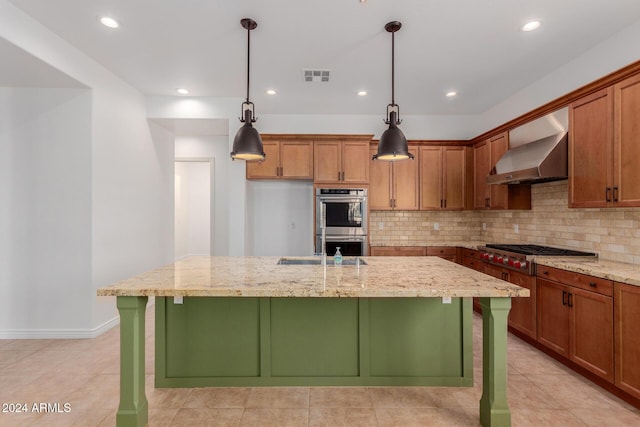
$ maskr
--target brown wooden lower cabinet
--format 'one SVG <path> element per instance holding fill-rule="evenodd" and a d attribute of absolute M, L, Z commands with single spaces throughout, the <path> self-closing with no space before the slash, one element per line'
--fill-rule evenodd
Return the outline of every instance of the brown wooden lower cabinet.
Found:
<path fill-rule="evenodd" d="M 508 319 L 508 325 L 512 328 L 534 339 L 537 337 L 536 304 L 536 277 L 531 275 L 491 265 L 486 265 L 486 273 L 492 276 L 509 282 L 530 290 L 530 297 L 514 298 L 511 299 L 511 307 Z"/>
<path fill-rule="evenodd" d="M 638 333 L 638 325 L 640 325 L 640 287 L 618 283 L 614 283 L 615 317 L 615 385 L 624 391 L 635 397 L 640 399 L 640 333 Z"/>
<path fill-rule="evenodd" d="M 462 265 L 469 268 L 485 273 L 486 271 L 486 263 L 483 261 L 481 252 L 476 250 L 464 248 L 462 251 Z M 481 313 L 482 312 L 479 298 L 475 297 L 473 299 L 473 308 L 475 312 Z"/>
<path fill-rule="evenodd" d="M 457 248 L 453 246 L 427 246 L 427 256 L 437 256 L 444 259 L 457 263 L 458 262 L 457 255 Z"/>
<path fill-rule="evenodd" d="M 542 267 L 538 269 L 537 292 L 537 332 L 538 342 L 607 381 L 614 382 L 613 337 L 613 300 L 610 287 L 604 286 L 600 293 L 582 289 L 585 283 L 592 283 L 594 290 L 598 287 L 595 280 L 590 280 L 590 276 L 574 273 L 570 273 L 548 267 Z M 546 276 L 567 277 L 567 283 L 553 281 L 546 278 Z"/>

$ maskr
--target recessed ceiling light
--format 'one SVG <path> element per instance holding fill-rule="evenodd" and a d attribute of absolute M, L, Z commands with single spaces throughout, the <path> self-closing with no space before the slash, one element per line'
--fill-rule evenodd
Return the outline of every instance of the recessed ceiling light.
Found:
<path fill-rule="evenodd" d="M 540 27 L 541 23 L 540 21 L 534 20 L 529 22 L 528 22 L 521 27 L 521 30 L 524 32 L 532 31 L 537 29 Z"/>
<path fill-rule="evenodd" d="M 368 94 L 367 91 L 361 90 L 362 91 L 358 91 L 357 94 L 359 96 L 366 96 Z"/>
<path fill-rule="evenodd" d="M 186 95 L 189 94 L 189 90 L 188 90 L 184 88 L 179 88 L 175 90 L 177 91 L 176 92 L 182 95 Z"/>
<path fill-rule="evenodd" d="M 455 97 L 457 94 L 457 92 L 455 91 L 450 91 L 445 94 L 446 97 Z"/>
<path fill-rule="evenodd" d="M 119 23 L 114 19 L 110 17 L 106 16 L 100 18 L 100 22 L 104 25 L 110 28 L 117 28 L 119 27 Z"/>
<path fill-rule="evenodd" d="M 268 89 L 267 91 L 266 89 L 266 93 L 269 95 L 276 95 L 277 93 L 276 91 L 272 89 Z"/>

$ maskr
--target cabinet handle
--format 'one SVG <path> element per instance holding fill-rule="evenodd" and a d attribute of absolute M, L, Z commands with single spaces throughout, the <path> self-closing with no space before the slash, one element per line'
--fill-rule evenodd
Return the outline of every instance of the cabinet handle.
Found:
<path fill-rule="evenodd" d="M 395 207 L 397 206 L 396 201 L 396 199 L 392 199 L 392 207 L 396 208 Z"/>
<path fill-rule="evenodd" d="M 613 188 L 613 200 L 614 202 L 618 202 L 618 188 L 619 187 L 615 186 Z"/>
<path fill-rule="evenodd" d="M 597 287 L 597 284 L 594 282 L 589 282 L 589 286 L 591 287 L 595 287 L 593 288 Z"/>
<path fill-rule="evenodd" d="M 342 181 L 346 180 L 345 179 L 345 173 L 346 172 L 342 171 Z"/>
<path fill-rule="evenodd" d="M 567 298 L 568 292 L 566 291 L 562 291 L 562 306 L 567 305 Z"/>
<path fill-rule="evenodd" d="M 611 187 L 606 187 L 605 196 L 606 203 L 607 202 L 611 202 L 610 194 L 611 190 Z"/>
<path fill-rule="evenodd" d="M 572 293 L 568 293 L 568 307 L 573 307 L 573 301 L 572 299 L 573 295 Z"/>
<path fill-rule="evenodd" d="M 444 206 L 445 210 L 447 206 L 447 202 L 445 198 L 444 200 Z"/>
<path fill-rule="evenodd" d="M 338 181 L 341 181 L 341 172 L 338 172 Z"/>
<path fill-rule="evenodd" d="M 543 272 L 544 275 L 548 275 L 549 273 L 550 272 L 546 270 L 544 271 Z"/>
<path fill-rule="evenodd" d="M 440 208 L 443 208 L 443 199 L 440 199 Z"/>

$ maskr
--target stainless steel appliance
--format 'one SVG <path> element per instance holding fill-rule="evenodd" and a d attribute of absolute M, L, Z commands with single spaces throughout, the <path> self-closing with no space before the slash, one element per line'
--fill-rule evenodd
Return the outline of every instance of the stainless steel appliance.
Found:
<path fill-rule="evenodd" d="M 316 225 L 315 229 L 316 237 L 315 252 L 323 253 L 322 241 L 323 227 L 326 236 L 325 253 L 332 256 L 335 251 L 336 247 L 340 247 L 343 255 L 366 255 L 368 227 L 367 216 L 368 212 L 367 201 L 367 189 L 325 188 L 317 188 L 316 193 Z"/>
<path fill-rule="evenodd" d="M 594 258 L 598 255 L 594 253 L 530 244 L 488 244 L 477 248 L 483 253 L 483 258 L 485 262 L 505 268 L 523 272 L 532 275 L 536 274 L 535 256 L 585 257 Z"/>
<path fill-rule="evenodd" d="M 327 235 L 325 241 L 326 255 L 331 256 L 335 254 L 337 247 L 340 247 L 341 253 L 345 256 L 365 256 L 367 253 L 368 240 L 366 235 L 354 236 L 331 236 Z M 322 237 L 318 234 L 316 237 L 316 252 L 321 254 L 322 242 Z"/>

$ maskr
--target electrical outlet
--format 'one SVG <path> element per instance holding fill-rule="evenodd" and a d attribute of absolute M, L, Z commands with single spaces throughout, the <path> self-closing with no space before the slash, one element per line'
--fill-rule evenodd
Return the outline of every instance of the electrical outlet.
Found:
<path fill-rule="evenodd" d="M 519 226 L 518 224 L 514 224 L 513 227 L 513 229 L 514 233 L 518 234 L 519 232 Z"/>
<path fill-rule="evenodd" d="M 379 222 L 378 224 L 379 230 L 383 230 L 384 228 L 384 222 Z"/>
<path fill-rule="evenodd" d="M 433 225 L 433 229 L 435 230 L 439 230 L 440 228 L 439 223 L 435 222 Z"/>
<path fill-rule="evenodd" d="M 452 298 L 450 297 L 442 297 L 442 303 L 445 304 L 451 304 L 452 300 Z"/>
<path fill-rule="evenodd" d="M 482 223 L 482 230 L 485 231 L 487 230 L 487 225 L 486 223 Z"/>
<path fill-rule="evenodd" d="M 174 304 L 183 304 L 183 297 L 181 296 L 174 296 L 173 299 Z"/>

